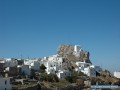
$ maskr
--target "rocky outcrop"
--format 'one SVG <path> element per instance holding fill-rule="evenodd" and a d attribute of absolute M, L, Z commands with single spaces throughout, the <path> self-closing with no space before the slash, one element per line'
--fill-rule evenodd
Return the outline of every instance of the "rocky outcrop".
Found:
<path fill-rule="evenodd" d="M 63 44 L 59 46 L 57 50 L 57 54 L 64 58 L 65 58 L 70 61 L 85 61 L 87 63 L 91 63 L 90 59 L 89 58 L 90 55 L 88 51 L 81 50 L 81 52 L 77 55 L 74 54 L 74 46 L 72 45 L 67 44 Z"/>

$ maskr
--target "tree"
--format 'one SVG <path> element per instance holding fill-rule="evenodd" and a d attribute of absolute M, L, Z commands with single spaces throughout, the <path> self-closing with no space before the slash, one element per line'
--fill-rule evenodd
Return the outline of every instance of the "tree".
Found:
<path fill-rule="evenodd" d="M 49 82 L 53 82 L 54 80 L 53 74 L 48 74 L 47 77 L 47 81 Z"/>
<path fill-rule="evenodd" d="M 47 81 L 47 74 L 45 73 L 41 73 L 39 77 L 39 80 L 42 81 Z"/>
<path fill-rule="evenodd" d="M 47 80 L 50 82 L 59 82 L 59 80 L 57 76 L 58 75 L 52 74 L 48 74 L 47 76 Z"/>
<path fill-rule="evenodd" d="M 31 73 L 30 78 L 32 79 L 34 79 L 32 78 L 37 79 L 35 72 L 35 70 L 33 69 L 31 69 Z"/>
<path fill-rule="evenodd" d="M 73 81 L 72 77 L 70 76 L 66 76 L 65 78 L 68 82 L 72 83 Z"/>
<path fill-rule="evenodd" d="M 56 74 L 54 74 L 54 78 L 56 82 L 59 82 L 59 79 Z"/>
<path fill-rule="evenodd" d="M 78 74 L 77 72 L 74 72 L 70 75 L 72 76 L 69 76 L 65 77 L 66 80 L 71 83 L 76 83 L 77 78 Z"/>
<path fill-rule="evenodd" d="M 37 89 L 37 90 L 41 90 L 41 87 L 39 83 Z"/>
<path fill-rule="evenodd" d="M 46 66 L 45 68 L 44 64 L 43 63 L 40 67 L 40 71 L 41 73 L 45 73 Z"/>

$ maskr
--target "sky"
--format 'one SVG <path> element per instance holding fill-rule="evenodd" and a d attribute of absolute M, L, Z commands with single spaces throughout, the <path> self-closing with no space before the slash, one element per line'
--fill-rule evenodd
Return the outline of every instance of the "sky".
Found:
<path fill-rule="evenodd" d="M 90 52 L 90 59 L 93 64 L 101 66 L 103 68 L 107 69 L 111 71 L 120 71 L 120 0 L 0 0 L 0 57 L 8 57 L 21 58 L 21 56 L 24 58 L 31 57 L 29 58 L 36 57 L 42 57 L 51 55 L 56 54 L 57 47 L 61 44 L 66 44 L 79 45 L 85 50 Z"/>

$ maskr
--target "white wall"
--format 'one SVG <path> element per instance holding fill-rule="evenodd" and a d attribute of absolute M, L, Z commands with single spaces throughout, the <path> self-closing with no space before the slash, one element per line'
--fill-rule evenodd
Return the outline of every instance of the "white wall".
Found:
<path fill-rule="evenodd" d="M 75 45 L 74 48 L 74 52 L 79 53 L 81 49 L 79 45 Z"/>
<path fill-rule="evenodd" d="M 51 74 L 49 73 L 55 74 L 55 70 L 56 72 L 55 67 L 51 67 L 48 69 L 46 69 L 47 74 Z"/>
<path fill-rule="evenodd" d="M 29 68 L 29 65 L 25 65 L 21 66 L 21 71 L 23 74 L 23 71 L 25 75 L 31 75 L 31 68 Z"/>
<path fill-rule="evenodd" d="M 31 69 L 38 70 L 40 70 L 40 63 L 37 61 L 33 61 L 35 62 L 31 63 Z"/>
<path fill-rule="evenodd" d="M 120 72 L 114 72 L 114 76 L 117 78 L 120 78 Z"/>
<path fill-rule="evenodd" d="M 96 77 L 96 70 L 94 68 L 86 67 L 88 68 L 83 68 L 85 69 L 80 71 L 82 72 L 88 76 L 92 77 Z"/>
<path fill-rule="evenodd" d="M 0 77 L 0 90 L 6 90 L 4 89 L 8 90 L 12 90 L 12 85 L 10 83 L 10 78 L 4 78 Z"/>
<path fill-rule="evenodd" d="M 62 64 L 63 60 L 62 57 L 56 56 L 58 55 L 55 55 L 48 57 L 48 61 L 44 62 L 44 64 L 46 67 L 46 72 L 49 73 L 54 73 L 54 71 L 62 70 Z"/>
<path fill-rule="evenodd" d="M 65 78 L 66 76 L 70 76 L 72 74 L 68 71 L 59 71 L 57 74 L 58 78 Z"/>
<path fill-rule="evenodd" d="M 82 62 L 79 61 L 79 62 L 74 63 L 79 67 L 85 67 L 83 68 L 90 66 L 90 63 Z"/>
<path fill-rule="evenodd" d="M 18 64 L 17 60 L 9 60 L 9 59 L 5 61 L 5 67 L 14 67 L 18 65 Z"/>
<path fill-rule="evenodd" d="M 74 53 L 73 54 L 78 57 L 79 55 L 80 57 L 80 54 L 82 50 L 82 49 L 79 45 L 75 45 L 74 48 Z"/>
<path fill-rule="evenodd" d="M 101 72 L 102 71 L 102 67 L 101 69 L 100 66 L 91 65 L 90 67 L 95 69 L 97 72 Z"/>

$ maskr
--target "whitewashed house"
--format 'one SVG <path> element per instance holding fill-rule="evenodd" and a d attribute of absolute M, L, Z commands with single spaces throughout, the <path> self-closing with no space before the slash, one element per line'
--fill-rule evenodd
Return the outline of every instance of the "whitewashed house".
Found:
<path fill-rule="evenodd" d="M 82 68 L 83 66 L 85 68 L 91 65 L 90 63 L 86 63 L 85 61 L 83 62 L 79 61 L 75 63 L 78 67 Z"/>
<path fill-rule="evenodd" d="M 86 68 L 90 66 L 90 63 L 83 62 L 79 61 L 78 60 L 75 64 L 78 66 L 75 68 L 75 71 L 80 72 L 82 69 L 83 71 L 85 67 Z"/>
<path fill-rule="evenodd" d="M 27 59 L 25 61 L 24 59 L 23 65 L 29 65 L 34 61 Z"/>
<path fill-rule="evenodd" d="M 56 74 L 56 67 L 50 67 L 46 69 L 47 74 L 51 74 L 49 73 L 53 74 Z"/>
<path fill-rule="evenodd" d="M 74 48 L 74 53 L 72 53 L 76 56 L 79 56 L 82 50 L 82 49 L 79 45 L 75 45 Z"/>
<path fill-rule="evenodd" d="M 114 72 L 114 75 L 115 77 L 120 79 L 120 72 Z"/>
<path fill-rule="evenodd" d="M 31 69 L 29 65 L 23 65 L 19 68 L 21 68 L 21 73 L 25 74 L 26 75 L 31 75 Z"/>
<path fill-rule="evenodd" d="M 14 67 L 18 65 L 18 61 L 14 59 L 10 58 L 6 58 L 5 63 L 5 67 Z"/>
<path fill-rule="evenodd" d="M 75 71 L 80 72 L 82 72 L 88 76 L 95 77 L 96 77 L 96 70 L 99 70 L 98 67 L 95 69 L 94 64 L 92 67 L 90 63 L 82 62 L 79 61 L 79 62 L 74 63 L 78 66 L 75 68 Z"/>
<path fill-rule="evenodd" d="M 4 59 L 0 59 L 0 71 L 1 73 L 4 69 L 5 65 L 5 60 Z"/>
<path fill-rule="evenodd" d="M 4 58 L 0 58 L 0 64 L 5 64 L 5 59 Z"/>
<path fill-rule="evenodd" d="M 58 73 L 55 74 L 59 77 L 57 78 L 65 78 L 66 76 L 70 76 L 72 74 L 67 70 L 62 70 L 64 71 L 60 70 L 59 69 Z"/>
<path fill-rule="evenodd" d="M 43 65 L 47 66 L 47 64 L 48 60 L 43 58 L 42 58 L 40 62 L 39 60 L 40 63 L 40 67 L 43 63 Z"/>
<path fill-rule="evenodd" d="M 40 62 L 39 61 L 36 61 L 32 62 L 30 66 L 31 66 L 31 69 L 38 70 L 36 71 L 40 70 Z"/>
<path fill-rule="evenodd" d="M 54 75 L 56 70 L 57 72 L 57 67 L 56 66 L 53 62 L 47 62 L 45 63 L 46 69 L 47 74 L 53 73 Z"/>
<path fill-rule="evenodd" d="M 89 67 L 85 68 L 83 68 L 85 69 L 80 71 L 82 72 L 88 76 L 92 77 L 96 77 L 96 70 L 94 68 Z"/>
<path fill-rule="evenodd" d="M 101 69 L 100 66 L 91 65 L 90 67 L 95 69 L 97 72 L 101 72 L 102 71 L 102 67 Z"/>
<path fill-rule="evenodd" d="M 24 59 L 24 65 L 31 65 L 31 63 L 32 63 L 37 60 L 26 59 L 25 61 Z"/>
<path fill-rule="evenodd" d="M 10 78 L 8 77 L 0 77 L 0 90 L 12 90 L 12 84 L 10 84 Z"/>
<path fill-rule="evenodd" d="M 26 59 L 28 60 L 24 60 L 24 65 L 29 65 L 30 68 L 38 71 L 39 69 L 40 71 L 40 61 L 37 60 L 39 59 Z"/>
<path fill-rule="evenodd" d="M 44 62 L 44 64 L 46 67 L 46 71 L 49 75 L 49 73 L 54 73 L 58 71 L 58 70 L 62 70 L 62 64 L 63 60 L 61 56 L 60 58 L 58 55 L 52 55 L 54 56 L 50 56 L 46 62 Z"/>

